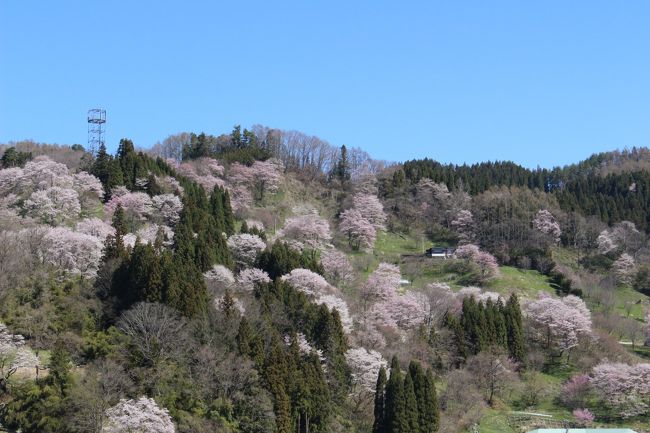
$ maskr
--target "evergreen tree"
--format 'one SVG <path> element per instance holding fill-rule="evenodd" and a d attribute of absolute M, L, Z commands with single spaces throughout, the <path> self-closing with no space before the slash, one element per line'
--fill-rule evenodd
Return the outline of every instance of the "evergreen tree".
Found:
<path fill-rule="evenodd" d="M 385 399 L 385 424 L 387 433 L 408 433 L 408 423 L 406 413 L 406 408 L 404 388 L 404 382 L 400 367 L 398 358 L 394 356 L 391 362 L 391 370 L 390 377 L 387 381 Z"/>
<path fill-rule="evenodd" d="M 416 395 L 415 392 L 413 380 L 410 374 L 406 374 L 405 376 L 403 388 L 404 388 L 405 418 L 406 425 L 408 426 L 406 432 L 420 432 L 419 421 L 419 413 Z"/>
<path fill-rule="evenodd" d="M 511 357 L 523 366 L 525 366 L 526 358 L 526 348 L 524 338 L 524 336 L 521 311 L 517 295 L 513 293 L 509 298 L 504 309 L 505 320 L 505 324 L 507 332 L 507 347 Z"/>
<path fill-rule="evenodd" d="M 61 340 L 57 340 L 51 353 L 49 368 L 49 379 L 54 387 L 56 388 L 61 395 L 65 395 L 66 390 L 72 380 L 71 371 L 70 373 L 71 360 L 70 355 L 65 346 L 65 343 Z"/>
<path fill-rule="evenodd" d="M 385 390 L 387 378 L 385 368 L 382 366 L 379 371 L 376 385 L 374 401 L 374 420 L 372 433 L 386 433 L 385 406 Z"/>
<path fill-rule="evenodd" d="M 425 379 L 425 394 L 424 407 L 421 412 L 423 423 L 420 427 L 422 433 L 433 433 L 438 431 L 440 423 L 440 409 L 435 386 L 435 382 L 432 371 L 428 368 Z"/>

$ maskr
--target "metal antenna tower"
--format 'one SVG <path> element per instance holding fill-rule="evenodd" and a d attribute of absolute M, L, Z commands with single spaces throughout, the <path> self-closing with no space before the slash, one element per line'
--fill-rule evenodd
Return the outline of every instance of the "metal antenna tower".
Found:
<path fill-rule="evenodd" d="M 105 133 L 106 113 L 105 109 L 96 108 L 88 110 L 88 115 L 87 119 L 88 125 L 88 151 L 94 156 L 101 145 L 105 144 L 104 137 Z"/>

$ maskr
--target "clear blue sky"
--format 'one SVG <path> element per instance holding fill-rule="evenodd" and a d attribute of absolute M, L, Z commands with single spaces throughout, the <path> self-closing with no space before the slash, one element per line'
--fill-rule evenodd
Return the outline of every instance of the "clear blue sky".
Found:
<path fill-rule="evenodd" d="M 235 123 L 246 127 L 256 123 L 314 134 L 336 145 L 360 146 L 378 158 L 397 161 L 424 156 L 455 163 L 508 159 L 530 166 L 551 166 L 574 162 L 600 150 L 650 145 L 650 1 L 380 1 L 175 1 L 54 1 L 0 0 L 0 142 L 30 138 L 45 142 L 86 144 L 86 110 L 100 106 L 108 109 L 108 145 L 113 150 L 121 137 L 128 137 L 143 148 L 177 131 L 228 132 Z"/>

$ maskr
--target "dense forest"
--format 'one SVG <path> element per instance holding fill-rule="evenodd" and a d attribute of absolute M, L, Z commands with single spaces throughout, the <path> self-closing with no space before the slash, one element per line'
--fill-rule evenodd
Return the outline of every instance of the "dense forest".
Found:
<path fill-rule="evenodd" d="M 650 211 L 650 152 L 643 148 L 595 155 L 573 166 L 531 170 L 507 161 L 458 166 L 429 159 L 392 163 L 373 160 L 364 150 L 334 146 L 314 136 L 256 125 L 217 136 L 191 133 L 175 134 L 147 149 L 138 149 L 130 139 L 121 139 L 114 156 L 102 145 L 94 155 L 79 145 L 62 146 L 23 142 L 0 145 L 0 432 L 66 432 L 416 433 L 483 431 L 521 432 L 540 426 L 540 412 L 558 426 L 631 426 L 640 431 L 650 429 Z M 450 252 L 443 258 L 426 257 L 424 251 L 434 244 Z"/>

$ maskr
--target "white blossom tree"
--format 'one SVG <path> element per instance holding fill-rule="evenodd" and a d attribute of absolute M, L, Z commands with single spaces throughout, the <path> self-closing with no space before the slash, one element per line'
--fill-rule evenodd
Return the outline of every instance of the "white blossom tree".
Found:
<path fill-rule="evenodd" d="M 39 360 L 26 345 L 23 336 L 16 334 L 11 334 L 5 324 L 0 322 L 0 393 L 7 391 L 7 383 L 10 377 L 16 373 L 21 368 L 36 368 L 39 364 Z"/>
<path fill-rule="evenodd" d="M 307 269 L 298 268 L 293 270 L 288 274 L 283 275 L 281 279 L 296 289 L 308 295 L 317 297 L 322 295 L 335 293 L 336 289 L 329 284 L 321 275 Z"/>
<path fill-rule="evenodd" d="M 339 287 L 351 284 L 354 278 L 354 274 L 353 269 L 346 255 L 343 253 L 335 249 L 326 249 L 321 255 L 321 262 L 325 272 L 325 276 L 328 281 L 335 286 Z"/>
<path fill-rule="evenodd" d="M 115 229 L 111 225 L 106 223 L 100 219 L 95 217 L 84 219 L 76 223 L 75 231 L 85 234 L 93 236 L 99 239 L 104 242 L 107 237 L 115 234 Z"/>
<path fill-rule="evenodd" d="M 180 220 L 180 214 L 183 208 L 182 202 L 179 197 L 173 194 L 163 194 L 152 197 L 152 204 L 153 208 L 159 217 L 165 224 L 173 226 Z"/>
<path fill-rule="evenodd" d="M 267 272 L 260 269 L 254 268 L 246 268 L 239 272 L 236 279 L 237 287 L 239 290 L 247 292 L 252 292 L 261 286 L 269 283 L 272 281 Z"/>
<path fill-rule="evenodd" d="M 376 239 L 376 228 L 371 222 L 364 218 L 362 214 L 356 209 L 349 209 L 342 212 L 340 216 L 339 227 L 339 232 L 346 237 L 350 246 L 355 249 L 367 249 L 373 247 Z"/>
<path fill-rule="evenodd" d="M 100 238 L 88 234 L 76 232 L 64 227 L 56 227 L 48 230 L 44 236 L 40 248 L 40 253 L 45 263 L 52 265 L 67 273 L 75 275 L 80 275 L 87 278 L 95 278 L 102 257 L 103 243 Z"/>
<path fill-rule="evenodd" d="M 74 190 L 55 186 L 46 189 L 38 190 L 32 193 L 24 205 L 28 215 L 47 224 L 54 225 L 59 225 L 74 219 L 78 217 L 81 210 L 78 193 Z"/>
<path fill-rule="evenodd" d="M 386 216 L 383 206 L 376 195 L 360 193 L 355 195 L 353 198 L 353 208 L 361 214 L 363 218 L 372 224 L 376 230 L 382 230 L 385 228 Z"/>
<path fill-rule="evenodd" d="M 548 349 L 558 350 L 560 354 L 567 353 L 579 343 L 580 339 L 591 335 L 592 322 L 590 313 L 584 302 L 578 297 L 571 295 L 561 298 L 553 298 L 547 295 L 540 295 L 540 298 L 528 304 L 525 311 L 535 333 L 536 338 Z"/>
<path fill-rule="evenodd" d="M 646 363 L 631 365 L 620 363 L 611 363 L 606 361 L 593 368 L 589 381 L 590 387 L 596 391 L 600 405 L 614 411 L 619 417 L 626 418 L 650 413 L 650 364 Z"/>
<path fill-rule="evenodd" d="M 325 244 L 331 240 L 331 236 L 329 224 L 326 220 L 315 213 L 307 214 L 287 218 L 283 227 L 278 234 L 278 237 L 284 238 L 295 241 L 300 247 L 305 246 L 313 249 L 322 248 Z"/>
<path fill-rule="evenodd" d="M 266 244 L 258 235 L 244 234 L 236 234 L 229 237 L 227 241 L 227 245 L 237 263 L 241 266 L 249 266 L 254 263 L 259 253 L 266 248 Z"/>
<path fill-rule="evenodd" d="M 634 276 L 635 266 L 635 261 L 633 257 L 626 253 L 624 253 L 613 263 L 612 268 L 614 273 L 619 283 L 627 285 L 631 284 Z"/>
<path fill-rule="evenodd" d="M 476 226 L 473 217 L 472 212 L 468 210 L 460 210 L 452 221 L 451 225 L 458 235 L 460 244 L 469 244 L 473 242 L 475 234 L 475 230 Z"/>
<path fill-rule="evenodd" d="M 369 350 L 363 347 L 351 348 L 344 354 L 351 371 L 353 388 L 356 392 L 374 392 L 378 374 L 381 367 L 387 368 L 388 364 L 381 354 L 374 350 Z"/>
<path fill-rule="evenodd" d="M 560 243 L 561 230 L 560 226 L 551 212 L 545 209 L 543 209 L 538 211 L 533 221 L 533 225 L 534 229 L 543 235 L 548 237 L 554 245 Z"/>
<path fill-rule="evenodd" d="M 154 400 L 146 397 L 139 397 L 141 398 L 128 400 L 123 399 L 116 405 L 110 408 L 106 412 L 106 419 L 102 429 L 102 433 L 175 433 L 176 430 L 172 420 L 167 410 L 158 406 Z"/>

